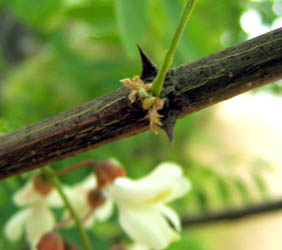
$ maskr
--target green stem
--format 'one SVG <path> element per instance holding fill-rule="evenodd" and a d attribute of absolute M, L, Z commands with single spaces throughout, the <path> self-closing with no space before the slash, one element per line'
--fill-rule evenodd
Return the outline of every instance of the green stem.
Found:
<path fill-rule="evenodd" d="M 176 31 L 173 38 L 169 48 L 166 53 L 165 58 L 161 67 L 157 75 L 152 84 L 151 91 L 154 96 L 159 96 L 163 87 L 163 85 L 165 78 L 167 72 L 172 62 L 173 56 L 175 52 L 175 50 L 184 30 L 193 8 L 194 4 L 196 0 L 188 0 L 188 2 L 187 2 L 181 18 Z"/>
<path fill-rule="evenodd" d="M 85 250 L 92 250 L 89 238 L 88 238 L 87 234 L 84 229 L 78 216 L 74 210 L 67 197 L 63 191 L 60 183 L 58 179 L 50 168 L 43 168 L 42 170 L 43 174 L 45 174 L 56 189 L 61 197 L 65 205 L 69 211 L 71 216 L 73 219 L 75 223 L 79 234 L 81 239 L 82 244 Z"/>

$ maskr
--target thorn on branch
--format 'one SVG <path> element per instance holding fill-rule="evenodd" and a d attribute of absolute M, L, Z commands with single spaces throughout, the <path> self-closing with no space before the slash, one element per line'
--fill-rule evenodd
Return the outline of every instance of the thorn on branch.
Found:
<path fill-rule="evenodd" d="M 137 44 L 137 45 L 140 55 L 142 63 L 142 72 L 140 77 L 143 81 L 144 80 L 148 78 L 153 78 L 157 75 L 158 71 L 158 69 L 157 67 L 152 61 L 146 54 L 143 50 L 139 44 Z"/>
<path fill-rule="evenodd" d="M 174 138 L 174 130 L 176 122 L 178 116 L 177 112 L 172 110 L 173 111 L 169 111 L 167 115 L 163 120 L 163 123 L 161 127 L 165 132 L 168 137 L 169 141 L 170 141 L 170 145 L 173 146 Z"/>

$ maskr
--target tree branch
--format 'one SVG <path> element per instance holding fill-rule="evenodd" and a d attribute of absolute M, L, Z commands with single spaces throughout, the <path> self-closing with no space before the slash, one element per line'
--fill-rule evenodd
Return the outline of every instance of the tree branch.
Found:
<path fill-rule="evenodd" d="M 196 216 L 183 217 L 182 219 L 182 223 L 183 227 L 187 227 L 200 225 L 203 224 L 219 222 L 233 220 L 243 219 L 243 218 L 252 216 L 265 213 L 276 211 L 282 209 L 282 200 L 276 200 L 278 201 L 273 201 L 257 205 L 248 206 L 240 209 L 235 209 L 219 212 L 209 213 L 203 214 Z"/>
<path fill-rule="evenodd" d="M 140 103 L 131 104 L 128 99 L 129 89 L 121 88 L 111 93 L 63 113 L 57 115 L 7 135 L 0 137 L 0 180 L 65 158 L 147 130 L 149 122 L 146 117 L 146 113 L 141 107 Z M 164 125 L 174 119 L 182 117 L 252 89 L 275 81 L 282 78 L 282 28 L 271 32 L 203 58 L 197 61 L 171 69 L 167 75 L 162 95 L 165 101 L 165 106 L 161 113 L 164 115 Z M 144 81 L 152 81 L 154 76 L 148 76 Z"/>

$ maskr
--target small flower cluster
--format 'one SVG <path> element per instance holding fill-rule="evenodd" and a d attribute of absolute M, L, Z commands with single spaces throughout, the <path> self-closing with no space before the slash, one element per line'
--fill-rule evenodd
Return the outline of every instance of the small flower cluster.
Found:
<path fill-rule="evenodd" d="M 165 162 L 159 165 L 148 176 L 138 180 L 132 180 L 127 177 L 124 171 L 117 162 L 107 161 L 99 163 L 94 166 L 95 175 L 92 174 L 80 183 L 72 187 L 66 186 L 63 187 L 65 193 L 74 209 L 80 216 L 81 221 L 83 221 L 86 228 L 91 226 L 95 220 L 103 221 L 110 217 L 112 213 L 114 204 L 116 204 L 119 215 L 119 222 L 124 231 L 138 244 L 144 245 L 150 249 L 164 249 L 172 242 L 179 239 L 179 233 L 181 229 L 180 220 L 177 214 L 165 204 L 169 202 L 185 195 L 191 187 L 190 183 L 183 175 L 181 168 L 174 163 L 169 162 Z M 54 233 L 55 225 L 55 219 L 49 207 L 56 206 L 56 207 L 63 206 L 63 202 L 47 180 L 41 174 L 33 178 L 19 191 L 14 196 L 14 202 L 19 206 L 25 206 L 24 209 L 16 213 L 7 223 L 5 229 L 5 233 L 8 239 L 17 241 L 25 230 L 27 239 L 30 244 L 32 249 L 64 249 L 61 239 Z M 60 225 L 72 225 L 70 215 L 67 210 L 64 214 L 65 219 Z M 47 245 L 50 248 L 43 248 Z"/>

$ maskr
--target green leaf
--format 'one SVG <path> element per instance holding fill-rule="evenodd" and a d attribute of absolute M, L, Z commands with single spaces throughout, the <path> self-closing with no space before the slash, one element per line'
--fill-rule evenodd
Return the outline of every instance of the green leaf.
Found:
<path fill-rule="evenodd" d="M 233 179 L 233 184 L 234 182 L 235 187 L 238 191 L 242 199 L 245 203 L 250 203 L 252 199 L 251 198 L 250 193 L 247 186 L 245 184 L 240 178 L 237 177 Z"/>
<path fill-rule="evenodd" d="M 264 179 L 263 178 L 263 173 L 266 171 L 273 171 L 273 167 L 270 163 L 263 159 L 259 158 L 255 160 L 252 165 L 252 176 L 256 186 L 258 189 L 258 190 L 264 199 L 267 199 L 269 196 L 268 188 L 266 183 Z"/>
<path fill-rule="evenodd" d="M 230 192 L 230 187 L 229 187 L 227 182 L 222 177 L 218 176 L 216 180 L 216 187 L 219 193 L 219 195 L 222 200 L 224 204 L 224 205 L 229 206 L 232 204 L 232 198 L 231 200 L 232 194 L 231 190 Z"/>
<path fill-rule="evenodd" d="M 5 191 L 4 186 L 0 186 L 0 204 L 4 204 L 3 205 L 8 203 L 9 201 L 8 195 Z"/>
<path fill-rule="evenodd" d="M 181 249 L 198 250 L 202 250 L 209 249 L 206 245 L 202 238 L 203 237 L 200 237 L 196 234 L 194 234 L 194 235 L 189 232 L 189 234 L 183 234 L 181 238 L 181 240 L 171 244 L 167 249 L 168 250 L 177 250 Z"/>
<path fill-rule="evenodd" d="M 253 171 L 255 172 L 263 170 L 273 171 L 274 169 L 270 162 L 267 161 L 267 160 L 260 158 L 255 159 L 252 163 Z"/>
<path fill-rule="evenodd" d="M 16 15 L 32 26 L 42 30 L 54 25 L 55 21 L 60 13 L 62 9 L 63 4 L 63 0 L 46 0 L 42 1 L 32 0 L 16 0 L 12 1 L 6 0 L 4 2 L 12 11 Z"/>
<path fill-rule="evenodd" d="M 266 199 L 269 197 L 269 194 L 267 186 L 262 176 L 256 173 L 253 173 L 253 178 L 257 188 L 258 188 L 259 191 L 263 198 Z"/>
<path fill-rule="evenodd" d="M 110 23 L 113 21 L 112 19 L 114 15 L 113 5 L 109 2 L 97 1 L 93 2 L 90 2 L 84 5 L 79 6 L 75 6 L 72 8 L 66 11 L 66 15 L 75 19 L 80 20 L 87 21 L 87 22 L 95 24 L 100 23 Z"/>
<path fill-rule="evenodd" d="M 208 202 L 208 198 L 206 194 L 205 195 L 205 191 L 200 189 L 201 188 L 196 188 L 198 189 L 194 189 L 194 193 L 193 193 L 197 203 L 198 203 L 200 207 L 203 211 L 207 211 L 209 206 Z"/>
<path fill-rule="evenodd" d="M 147 18 L 148 0 L 134 0 L 136 1 L 129 0 L 116 0 L 115 2 L 116 16 L 120 35 L 121 41 L 129 57 L 133 58 L 137 56 L 136 42 L 142 44 L 147 26 Z"/>

